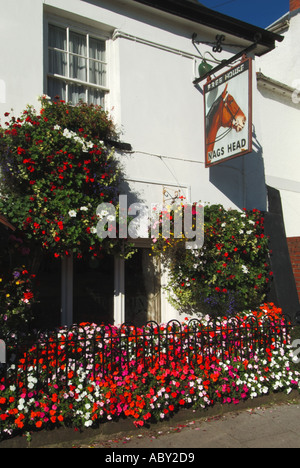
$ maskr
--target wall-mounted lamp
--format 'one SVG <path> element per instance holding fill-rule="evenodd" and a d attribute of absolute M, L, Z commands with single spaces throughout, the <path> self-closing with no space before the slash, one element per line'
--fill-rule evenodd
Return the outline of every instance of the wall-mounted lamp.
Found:
<path fill-rule="evenodd" d="M 213 68 L 213 66 L 212 66 L 204 59 L 199 66 L 198 70 L 199 74 L 200 79 L 201 78 L 211 71 Z"/>

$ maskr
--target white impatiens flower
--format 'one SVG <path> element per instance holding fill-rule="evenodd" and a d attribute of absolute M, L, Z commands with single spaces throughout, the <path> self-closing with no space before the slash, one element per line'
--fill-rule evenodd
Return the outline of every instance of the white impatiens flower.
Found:
<path fill-rule="evenodd" d="M 89 147 L 90 149 L 93 148 L 94 145 L 93 142 L 89 141 L 91 142 L 85 142 L 81 139 L 80 143 L 81 142 L 83 146 L 82 152 L 83 150 L 83 152 L 87 152 L 89 151 Z"/>
<path fill-rule="evenodd" d="M 24 409 L 25 400 L 22 398 L 21 398 L 18 403 L 19 403 L 17 407 L 19 411 L 23 411 Z"/>
<path fill-rule="evenodd" d="M 45 94 L 44 94 L 40 97 L 38 97 L 38 100 L 42 100 L 41 99 L 49 101 L 50 105 L 51 103 L 51 97 L 49 95 Z"/>
<path fill-rule="evenodd" d="M 107 210 L 102 210 L 101 212 L 97 214 L 97 217 L 100 219 L 102 219 L 110 214 L 109 213 Z M 108 219 L 109 221 L 109 218 Z"/>
<path fill-rule="evenodd" d="M 88 211 L 88 208 L 85 206 L 83 206 L 79 209 L 82 211 Z"/>
<path fill-rule="evenodd" d="M 248 268 L 244 265 L 242 265 L 241 268 L 244 274 L 245 272 L 245 274 L 249 273 L 249 272 Z"/>
<path fill-rule="evenodd" d="M 76 215 L 77 215 L 75 210 L 70 210 L 68 214 L 69 214 L 70 217 L 76 217 Z"/>
<path fill-rule="evenodd" d="M 77 133 L 65 128 L 63 132 L 63 136 L 68 139 L 73 139 L 76 143 L 80 143 L 82 146 L 82 151 L 84 152 L 88 152 L 91 147 L 92 149 L 94 145 L 93 142 L 89 141 L 88 142 L 83 138 L 80 137 Z"/>
<path fill-rule="evenodd" d="M 66 138 L 70 138 L 75 137 L 78 135 L 75 132 L 71 131 L 66 128 L 65 128 L 63 132 L 63 136 Z"/>

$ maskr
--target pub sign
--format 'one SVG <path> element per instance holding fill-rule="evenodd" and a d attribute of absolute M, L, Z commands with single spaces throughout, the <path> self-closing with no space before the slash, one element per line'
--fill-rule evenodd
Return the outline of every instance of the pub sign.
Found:
<path fill-rule="evenodd" d="M 240 63 L 216 78 L 207 82 L 204 87 L 205 115 L 205 152 L 206 168 L 221 163 L 224 161 L 244 155 L 252 151 L 252 59 L 244 59 Z"/>

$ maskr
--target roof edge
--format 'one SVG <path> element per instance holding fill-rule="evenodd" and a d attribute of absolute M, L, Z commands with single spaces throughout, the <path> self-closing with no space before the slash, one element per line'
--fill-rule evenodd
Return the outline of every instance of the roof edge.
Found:
<path fill-rule="evenodd" d="M 276 41 L 281 42 L 284 40 L 284 36 L 275 33 L 234 18 L 215 11 L 199 3 L 196 3 L 190 0 L 132 0 L 137 3 L 169 13 L 206 26 L 249 41 L 250 42 L 256 42 L 267 49 L 266 51 L 256 55 L 262 55 L 270 50 L 274 49 Z"/>

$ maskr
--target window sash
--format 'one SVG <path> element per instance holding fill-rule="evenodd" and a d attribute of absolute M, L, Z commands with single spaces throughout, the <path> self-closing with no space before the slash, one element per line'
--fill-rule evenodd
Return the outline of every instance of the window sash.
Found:
<path fill-rule="evenodd" d="M 106 87 L 107 79 L 106 44 L 104 40 L 89 34 L 84 34 L 77 32 L 74 28 L 56 26 L 49 23 L 48 58 L 48 94 L 53 96 L 59 94 L 61 98 L 67 101 L 75 102 L 81 99 L 88 103 L 98 102 L 104 103 L 104 96 L 110 90 Z M 55 90 L 60 91 L 54 94 Z"/>
<path fill-rule="evenodd" d="M 104 108 L 105 106 L 105 96 L 107 93 L 107 91 L 102 89 L 95 85 L 87 85 L 78 81 L 74 80 L 68 80 L 63 77 L 58 77 L 55 75 L 48 75 L 48 94 L 51 96 L 58 96 L 67 102 L 73 102 L 73 104 L 77 104 L 80 99 L 89 104 L 99 105 Z M 76 86 L 77 88 L 77 94 L 81 96 L 76 97 Z"/>

